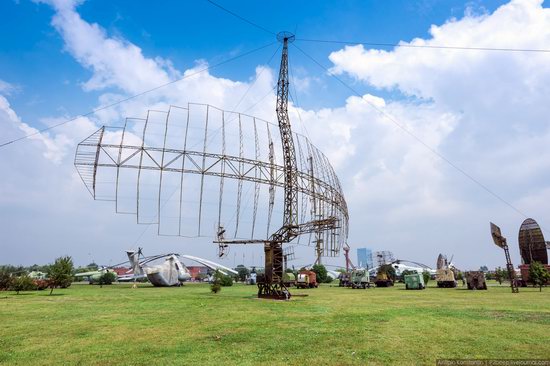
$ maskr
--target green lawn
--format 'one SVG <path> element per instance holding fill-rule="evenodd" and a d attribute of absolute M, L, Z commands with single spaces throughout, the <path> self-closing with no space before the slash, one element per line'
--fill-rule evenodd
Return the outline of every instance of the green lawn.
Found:
<path fill-rule="evenodd" d="M 68 289 L 54 291 L 54 296 L 48 296 L 48 291 L 15 294 L 10 292 L 0 292 L 0 364 L 154 364 L 158 365 L 191 363 L 225 365 L 288 365 L 434 364 L 437 358 L 550 358 L 550 289 L 521 288 L 519 294 L 512 294 L 507 286 L 490 286 L 488 291 L 429 288 L 423 291 L 405 291 L 402 284 L 391 288 L 356 290 L 325 285 L 317 289 L 293 290 L 293 294 L 308 294 L 307 298 L 295 296 L 288 302 L 255 299 L 255 287 L 240 285 L 222 289 L 221 293 L 213 295 L 206 284 L 187 284 L 180 288 L 156 288 L 143 285 L 136 290 L 125 284 L 102 287 L 75 284 Z"/>

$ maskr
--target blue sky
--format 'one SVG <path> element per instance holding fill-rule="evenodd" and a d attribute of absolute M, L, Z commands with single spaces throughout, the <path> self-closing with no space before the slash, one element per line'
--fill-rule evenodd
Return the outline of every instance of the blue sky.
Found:
<path fill-rule="evenodd" d="M 152 6 L 147 2 L 106 2 L 92 1 L 84 2 L 78 9 L 81 16 L 89 22 L 99 23 L 111 36 L 118 36 L 138 45 L 146 56 L 153 57 L 160 55 L 172 61 L 178 69 L 191 68 L 196 60 L 201 59 L 214 63 L 236 53 L 273 42 L 273 36 L 237 19 L 208 3 L 202 1 L 167 1 L 161 6 Z M 62 111 L 69 115 L 83 113 L 95 107 L 98 93 L 83 91 L 79 84 L 91 76 L 90 71 L 86 70 L 69 54 L 63 51 L 63 40 L 50 24 L 53 9 L 47 5 L 24 1 L 5 1 L 0 4 L 0 12 L 3 16 L 0 26 L 0 67 L 4 80 L 21 88 L 11 101 L 22 117 L 31 123 L 45 114 L 54 114 Z M 443 23 L 449 18 L 462 16 L 468 6 L 474 11 L 492 11 L 506 1 L 463 2 L 465 1 L 322 1 L 313 6 L 306 2 L 296 2 L 291 9 L 286 9 L 276 2 L 266 2 L 260 6 L 254 1 L 235 2 L 221 1 L 220 4 L 274 32 L 282 30 L 295 31 L 300 38 L 391 43 L 427 36 L 430 25 Z M 329 77 L 317 66 L 296 51 L 290 56 L 297 74 L 304 73 L 322 78 L 327 85 L 314 95 L 307 93 L 297 96 L 304 107 L 338 106 L 347 97 L 348 91 Z M 253 75 L 255 65 L 265 63 L 276 48 L 275 46 L 213 71 L 214 75 L 245 81 Z M 300 46 L 329 67 L 326 56 L 341 45 L 302 42 Z M 369 86 L 357 85 L 361 92 L 369 90 Z M 278 64 L 278 59 L 272 62 L 272 68 Z"/>
<path fill-rule="evenodd" d="M 329 157 L 343 185 L 350 211 L 350 246 L 394 251 L 398 257 L 433 265 L 440 251 L 453 256 L 461 268 L 503 265 L 503 255 L 489 242 L 488 221 L 496 221 L 513 241 L 524 216 L 534 217 L 543 227 L 550 227 L 550 214 L 545 203 L 550 199 L 549 109 L 550 53 L 440 50 L 420 48 L 397 48 L 295 41 L 298 45 L 361 95 L 355 94 L 291 46 L 289 53 L 294 85 L 291 115 L 295 131 L 304 132 Z M 36 2 L 23 0 L 0 2 L 0 143 L 87 112 L 108 103 L 134 94 L 275 41 L 274 36 L 233 17 L 205 1 L 168 1 L 159 6 L 150 2 L 45 0 Z M 82 118 L 65 126 L 0 149 L 0 192 L 0 219 L 2 262 L 30 264 L 49 261 L 61 254 L 71 254 L 80 265 L 92 259 L 102 263 L 121 260 L 122 252 L 139 241 L 152 252 L 173 251 L 217 259 L 211 240 L 176 242 L 154 235 L 155 229 L 144 233 L 131 218 L 115 214 L 111 206 L 91 200 L 75 172 L 72 160 L 76 144 L 104 124 L 117 125 L 127 116 L 141 117 L 149 109 L 197 101 L 206 102 L 228 109 L 235 107 L 271 119 L 274 111 L 274 95 L 268 91 L 274 85 L 280 57 L 275 43 L 263 50 L 122 105 Z M 219 0 L 219 4 L 273 31 L 296 30 L 297 38 L 408 44 L 509 48 L 550 49 L 550 11 L 547 0 L 490 1 L 330 1 L 293 3 L 291 9 L 282 8 L 279 2 L 232 2 Z M 261 249 L 237 248 L 225 265 L 244 255 L 246 264 L 259 264 Z M 499 200 L 432 152 L 436 151 L 503 200 Z M 307 263 L 312 255 L 310 248 L 301 248 L 300 261 Z M 396 124 L 406 127 L 415 137 L 405 134 Z M 518 249 L 513 249 L 514 263 L 519 263 Z M 326 260 L 332 264 L 344 263 L 342 258 Z"/>

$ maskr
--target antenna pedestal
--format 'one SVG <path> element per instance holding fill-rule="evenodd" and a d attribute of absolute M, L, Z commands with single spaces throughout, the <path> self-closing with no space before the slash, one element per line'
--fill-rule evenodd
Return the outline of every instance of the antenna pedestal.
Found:
<path fill-rule="evenodd" d="M 291 295 L 287 288 L 283 283 L 284 261 L 282 242 L 276 241 L 264 243 L 265 265 L 265 272 L 263 278 L 258 281 L 258 297 L 265 298 L 285 300 L 289 299 Z"/>

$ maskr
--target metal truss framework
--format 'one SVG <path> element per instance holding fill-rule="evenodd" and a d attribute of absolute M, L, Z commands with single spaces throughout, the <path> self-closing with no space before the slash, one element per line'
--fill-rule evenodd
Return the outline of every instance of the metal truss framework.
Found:
<path fill-rule="evenodd" d="M 301 236 L 314 233 L 318 256 L 337 256 L 348 235 L 348 215 L 346 202 L 338 179 L 326 156 L 301 135 L 292 132 L 288 112 L 288 41 L 294 37 L 287 33 L 280 33 L 283 49 L 278 86 L 277 111 L 278 125 L 244 114 L 227 111 L 205 104 L 191 103 L 186 107 L 171 106 L 167 111 L 149 110 L 145 119 L 128 118 L 123 128 L 102 127 L 78 145 L 74 161 L 77 171 L 95 200 L 114 200 L 117 213 L 136 214 L 138 223 L 158 224 L 158 235 L 193 236 L 188 230 L 196 228 L 196 236 L 202 236 L 206 203 L 211 211 L 217 211 L 215 240 L 222 255 L 229 244 L 264 243 L 266 264 L 266 281 L 259 286 L 259 296 L 275 298 L 288 298 L 289 294 L 282 282 L 284 259 L 289 257 L 288 249 L 284 256 L 282 245 L 293 241 Z M 133 207 L 123 207 L 122 199 L 129 191 L 121 181 L 127 172 L 137 172 L 130 183 L 135 201 Z M 196 204 L 190 208 L 184 197 L 192 176 L 198 178 Z M 281 204 L 276 193 L 283 190 L 282 218 L 274 215 L 274 208 Z M 196 224 L 190 225 L 182 213 L 197 212 Z M 262 187 L 268 187 L 268 202 L 262 208 Z M 236 197 L 226 198 L 229 184 L 235 184 Z M 105 184 L 113 185 L 112 194 L 106 196 L 100 192 Z M 247 193 L 253 207 L 245 213 L 243 201 Z M 175 228 L 169 233 L 165 232 L 165 220 L 173 220 Z M 111 172 L 112 181 L 107 183 L 100 178 L 107 169 Z M 167 202 L 172 200 L 172 216 L 165 214 Z M 168 196 L 166 182 L 170 182 L 177 188 Z M 234 209 L 229 216 L 226 208 L 229 201 L 234 202 Z M 264 236 L 258 227 L 262 220 L 267 226 Z M 238 124 L 237 128 L 228 128 L 229 123 Z M 275 225 L 279 227 L 275 232 L 270 229 Z M 248 192 L 242 185 L 249 185 Z M 235 222 L 230 228 L 228 222 Z"/>

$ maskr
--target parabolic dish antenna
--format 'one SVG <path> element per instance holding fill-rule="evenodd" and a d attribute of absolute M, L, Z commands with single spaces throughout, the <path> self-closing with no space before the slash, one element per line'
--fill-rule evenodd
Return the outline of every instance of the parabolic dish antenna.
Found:
<path fill-rule="evenodd" d="M 546 244 L 541 228 L 535 220 L 530 218 L 526 218 L 520 227 L 518 237 L 518 241 L 522 260 L 524 264 L 530 264 L 535 261 L 539 262 L 543 264 L 548 264 L 548 258 Z"/>

